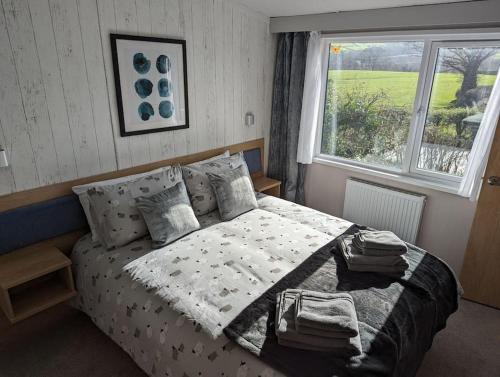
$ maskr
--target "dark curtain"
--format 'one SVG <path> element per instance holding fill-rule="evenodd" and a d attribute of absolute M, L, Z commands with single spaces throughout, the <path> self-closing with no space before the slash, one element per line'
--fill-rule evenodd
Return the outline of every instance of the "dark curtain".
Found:
<path fill-rule="evenodd" d="M 297 152 L 301 112 L 307 48 L 309 33 L 302 32 L 284 33 L 279 35 L 278 40 L 273 95 L 271 124 L 269 148 L 268 176 L 282 182 L 281 191 L 282 198 L 301 204 L 305 203 L 304 189 L 305 165 L 297 163 Z"/>

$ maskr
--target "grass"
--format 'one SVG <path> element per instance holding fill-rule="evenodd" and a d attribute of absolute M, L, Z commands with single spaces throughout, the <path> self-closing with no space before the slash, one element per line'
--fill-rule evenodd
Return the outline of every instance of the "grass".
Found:
<path fill-rule="evenodd" d="M 357 70 L 343 70 L 345 71 L 329 70 L 329 77 L 337 87 L 339 92 L 351 88 L 359 86 L 365 87 L 368 93 L 375 93 L 382 89 L 387 94 L 394 104 L 398 106 L 412 106 L 414 101 L 418 77 L 418 72 L 377 71 Z M 455 94 L 462 82 L 462 76 L 457 73 L 438 73 L 435 79 L 433 89 L 431 101 L 434 108 L 439 108 L 446 107 L 451 101 L 455 99 Z M 486 75 L 480 74 L 478 78 L 478 85 L 493 85 L 495 80 L 495 75 Z"/>

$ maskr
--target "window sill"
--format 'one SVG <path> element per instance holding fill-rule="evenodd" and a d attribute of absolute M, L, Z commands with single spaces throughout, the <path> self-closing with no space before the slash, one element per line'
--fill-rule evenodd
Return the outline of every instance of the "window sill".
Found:
<path fill-rule="evenodd" d="M 318 156 L 313 159 L 313 163 L 317 163 L 322 165 L 331 166 L 355 172 L 386 179 L 401 183 L 402 183 L 448 193 L 457 195 L 458 188 L 450 185 L 432 181 L 407 175 L 384 171 L 369 167 L 350 164 L 322 157 L 323 156 Z"/>

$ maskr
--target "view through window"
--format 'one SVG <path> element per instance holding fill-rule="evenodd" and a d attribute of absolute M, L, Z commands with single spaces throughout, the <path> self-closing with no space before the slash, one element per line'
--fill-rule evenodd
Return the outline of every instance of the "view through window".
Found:
<path fill-rule="evenodd" d="M 352 160 L 395 167 L 401 167 L 407 147 L 407 142 L 423 50 L 423 42 L 387 42 L 385 43 L 352 43 L 330 44 L 330 50 L 321 153 L 328 154 Z"/>
<path fill-rule="evenodd" d="M 476 135 L 500 65 L 500 48 L 483 47 L 477 48 L 461 47 L 457 48 L 438 48 L 437 62 L 433 77 L 430 100 L 425 120 L 425 126 L 418 159 L 418 168 L 459 176 L 463 176 L 467 165 L 467 160 Z"/>
<path fill-rule="evenodd" d="M 417 173 L 462 176 L 467 165 L 467 159 L 476 135 L 500 65 L 500 48 L 498 43 L 461 42 L 448 46 L 443 43 L 429 48 L 428 61 L 424 57 L 425 41 L 389 41 L 372 43 L 352 42 L 330 43 L 322 134 L 320 153 L 365 164 L 401 170 L 406 161 L 406 169 Z M 415 139 L 409 136 L 413 126 L 417 130 Z M 420 81 L 423 89 L 420 96 L 416 93 Z M 416 116 L 419 109 L 423 110 L 420 116 Z"/>

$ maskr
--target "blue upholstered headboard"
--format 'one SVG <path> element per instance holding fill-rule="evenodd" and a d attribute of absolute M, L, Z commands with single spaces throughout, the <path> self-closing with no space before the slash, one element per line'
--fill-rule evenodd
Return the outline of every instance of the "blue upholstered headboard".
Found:
<path fill-rule="evenodd" d="M 85 228 L 87 224 L 85 216 L 76 195 L 70 195 L 14 209 L 0 213 L 0 254 L 4 253 L 44 240 L 77 230 Z"/>
<path fill-rule="evenodd" d="M 81 207 L 77 195 L 70 194 L 45 201 L 0 212 L 0 255 L 4 253 L 71 232 L 84 229 L 88 226 L 84 213 Z M 255 148 L 244 151 L 244 156 L 251 174 L 262 171 L 261 148 Z"/>

